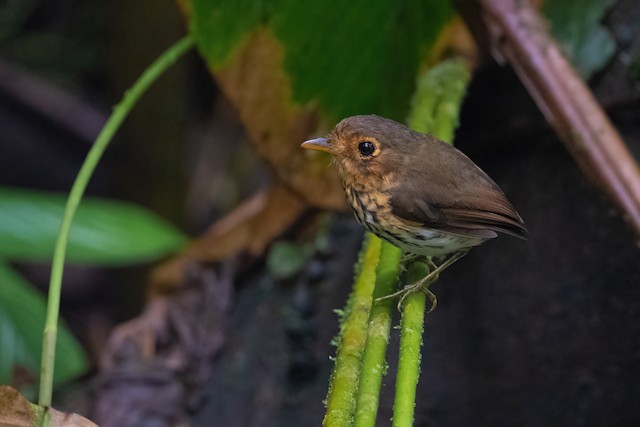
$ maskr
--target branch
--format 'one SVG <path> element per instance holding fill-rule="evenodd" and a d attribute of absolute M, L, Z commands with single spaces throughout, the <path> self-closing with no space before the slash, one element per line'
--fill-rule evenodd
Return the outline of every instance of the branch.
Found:
<path fill-rule="evenodd" d="M 621 210 L 624 218 L 640 238 L 640 173 L 636 162 L 608 118 L 587 86 L 564 56 L 556 42 L 550 34 L 544 20 L 528 1 L 516 0 L 479 0 L 484 21 L 492 47 L 507 59 L 523 82 L 548 121 L 554 128 L 586 175 L 600 186 Z"/>
<path fill-rule="evenodd" d="M 19 102 L 37 113 L 76 135 L 86 142 L 93 141 L 106 121 L 106 116 L 99 112 L 95 108 L 76 97 L 62 90 L 31 72 L 0 58 L 0 92 Z"/>

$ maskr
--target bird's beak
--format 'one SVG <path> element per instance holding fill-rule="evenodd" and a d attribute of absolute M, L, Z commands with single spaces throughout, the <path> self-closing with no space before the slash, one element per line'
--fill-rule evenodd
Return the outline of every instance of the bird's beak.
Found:
<path fill-rule="evenodd" d="M 301 147 L 307 149 L 325 152 L 331 154 L 335 154 L 335 152 L 329 143 L 329 138 L 317 138 L 315 139 L 307 140 L 301 144 Z"/>

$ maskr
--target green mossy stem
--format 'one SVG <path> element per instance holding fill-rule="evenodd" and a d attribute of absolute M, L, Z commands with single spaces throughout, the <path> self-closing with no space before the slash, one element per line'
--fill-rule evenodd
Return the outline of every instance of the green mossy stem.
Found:
<path fill-rule="evenodd" d="M 330 383 L 327 399 L 327 409 L 323 423 L 323 427 L 343 427 L 352 425 L 356 406 L 356 399 L 362 364 L 362 357 L 367 337 L 367 331 L 368 321 L 373 299 L 372 295 L 376 281 L 376 271 L 380 255 L 381 245 L 381 239 L 367 232 L 360 255 L 359 266 L 353 290 L 346 308 L 342 322 L 336 360 Z"/>
<path fill-rule="evenodd" d="M 425 73 L 419 78 L 412 105 L 412 111 L 408 119 L 408 124 L 412 129 L 430 133 L 446 142 L 451 143 L 458 123 L 458 115 L 470 76 L 464 61 L 452 59 L 442 62 Z M 409 427 L 413 425 L 416 401 L 416 390 L 420 372 L 422 337 L 424 330 L 426 295 L 420 291 L 407 296 L 403 307 L 400 328 L 400 351 L 395 393 L 393 417 L 393 427 Z M 429 269 L 426 264 L 418 262 L 409 266 L 409 283 L 429 274 Z"/>
<path fill-rule="evenodd" d="M 393 414 L 393 427 L 400 427 L 412 426 L 416 402 L 416 390 L 420 374 L 422 338 L 424 331 L 426 296 L 424 292 L 417 292 L 407 297 L 403 306 L 400 327 L 400 345 Z M 425 263 L 419 261 L 409 264 L 407 276 L 407 282 L 412 283 L 418 281 L 429 273 L 430 267 Z"/>
<path fill-rule="evenodd" d="M 379 403 L 379 399 L 383 376 L 387 369 L 385 358 L 390 335 L 392 316 L 397 303 L 392 299 L 385 299 L 373 303 L 369 318 L 366 344 L 363 357 L 361 375 L 358 391 L 354 427 L 375 427 Z M 383 241 L 381 248 L 375 287 L 373 293 L 374 300 L 388 295 L 394 292 L 398 281 L 400 262 L 402 251 L 394 245 Z"/>
<path fill-rule="evenodd" d="M 120 103 L 115 106 L 112 113 L 88 153 L 71 189 L 64 212 L 60 231 L 56 243 L 53 258 L 49 289 L 46 320 L 43 335 L 43 343 L 38 405 L 47 408 L 51 407 L 52 400 L 54 368 L 61 288 L 67 244 L 72 222 L 88 183 L 103 153 L 122 123 L 139 99 L 157 78 L 165 72 L 179 58 L 193 46 L 193 40 L 190 36 L 186 36 L 173 45 L 149 66 L 129 90 L 125 94 Z"/>

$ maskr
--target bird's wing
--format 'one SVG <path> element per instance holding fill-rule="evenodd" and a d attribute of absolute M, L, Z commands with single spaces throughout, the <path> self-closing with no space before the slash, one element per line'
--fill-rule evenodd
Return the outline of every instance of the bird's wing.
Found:
<path fill-rule="evenodd" d="M 400 218 L 426 227 L 453 233 L 489 239 L 496 236 L 495 232 L 504 233 L 527 240 L 528 234 L 521 218 L 496 183 L 462 153 L 458 152 L 463 162 L 462 167 L 455 171 L 446 171 L 436 167 L 429 170 L 407 170 L 402 173 L 401 184 L 390 191 L 392 212 Z"/>

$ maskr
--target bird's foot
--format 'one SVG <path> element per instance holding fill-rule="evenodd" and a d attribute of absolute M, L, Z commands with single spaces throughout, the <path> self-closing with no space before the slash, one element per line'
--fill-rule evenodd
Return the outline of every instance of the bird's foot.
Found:
<path fill-rule="evenodd" d="M 400 297 L 397 308 L 401 312 L 407 297 L 412 294 L 418 292 L 423 292 L 429 300 L 430 306 L 427 312 L 428 313 L 432 312 L 437 306 L 437 297 L 429 288 L 430 285 L 438 279 L 440 271 L 436 269 L 426 276 L 415 283 L 407 285 L 400 291 L 395 293 Z"/>
<path fill-rule="evenodd" d="M 433 311 L 437 305 L 437 297 L 433 292 L 429 290 L 429 286 L 438 279 L 440 271 L 436 269 L 425 277 L 412 284 L 406 285 L 400 290 L 391 294 L 376 299 L 375 302 L 378 302 L 398 297 L 400 297 L 397 307 L 400 312 L 407 297 L 412 294 L 418 292 L 424 292 L 431 303 L 428 312 Z"/>
<path fill-rule="evenodd" d="M 435 294 L 428 289 L 430 285 L 438 279 L 440 273 L 468 253 L 468 248 L 452 254 L 439 265 L 436 265 L 430 257 L 425 257 L 426 261 L 433 270 L 423 278 L 412 284 L 407 285 L 402 289 L 389 295 L 375 299 L 375 302 L 378 302 L 396 297 L 400 297 L 398 304 L 398 310 L 401 311 L 405 300 L 409 294 L 421 291 L 425 293 L 430 301 L 431 305 L 428 311 L 429 312 L 433 311 L 437 305 L 437 298 Z"/>

